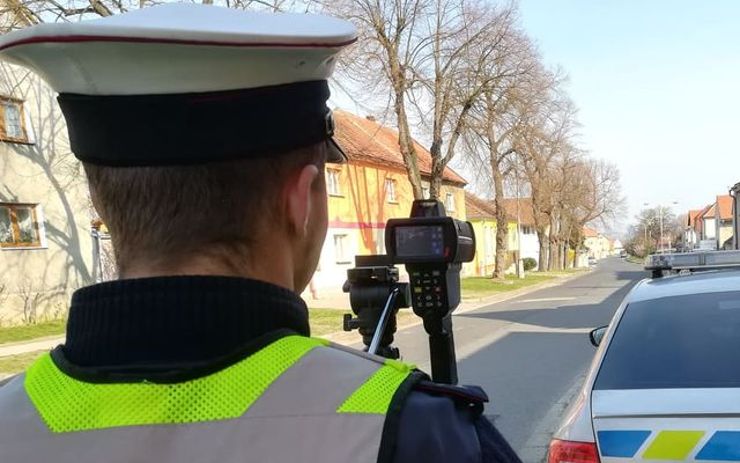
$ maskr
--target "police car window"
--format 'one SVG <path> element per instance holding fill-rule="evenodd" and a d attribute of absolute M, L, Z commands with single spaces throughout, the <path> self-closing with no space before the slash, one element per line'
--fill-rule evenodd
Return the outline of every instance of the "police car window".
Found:
<path fill-rule="evenodd" d="M 655 300 L 632 303 L 627 307 L 608 348 L 594 386 L 596 390 L 617 389 L 700 388 L 740 387 L 740 367 L 737 359 L 740 352 L 740 292 L 725 292 L 669 297 Z"/>

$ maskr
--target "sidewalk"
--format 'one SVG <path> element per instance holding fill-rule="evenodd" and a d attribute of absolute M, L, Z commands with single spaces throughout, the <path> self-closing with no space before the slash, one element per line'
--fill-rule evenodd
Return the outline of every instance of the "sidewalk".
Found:
<path fill-rule="evenodd" d="M 22 354 L 30 352 L 45 350 L 49 350 L 64 342 L 66 336 L 62 335 L 63 336 L 56 336 L 40 338 L 29 341 L 25 341 L 16 343 L 0 345 L 0 357 L 4 357 Z"/>

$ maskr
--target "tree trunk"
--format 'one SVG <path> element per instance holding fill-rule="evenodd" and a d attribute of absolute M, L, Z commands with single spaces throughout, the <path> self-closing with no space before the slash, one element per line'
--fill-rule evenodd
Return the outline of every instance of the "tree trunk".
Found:
<path fill-rule="evenodd" d="M 537 233 L 539 245 L 539 261 L 538 270 L 542 272 L 547 271 L 548 259 L 548 243 L 549 243 L 547 234 L 544 228 L 537 227 Z"/>
<path fill-rule="evenodd" d="M 398 83 L 394 89 L 394 108 L 397 119 L 398 131 L 398 143 L 406 168 L 408 178 L 412 188 L 415 199 L 422 199 L 423 195 L 417 155 L 414 146 L 410 132 L 405 105 L 405 97 L 404 88 Z M 400 74 L 403 73 L 396 61 L 391 67 L 392 72 Z M 398 78 L 403 79 L 400 75 Z"/>
<path fill-rule="evenodd" d="M 562 269 L 567 269 L 568 267 L 568 254 L 569 248 L 568 243 L 567 241 L 563 243 L 562 248 L 562 261 L 561 259 L 562 265 Z"/>
<path fill-rule="evenodd" d="M 551 233 L 549 249 L 548 267 L 548 271 L 554 271 L 557 267 L 557 263 L 559 260 L 559 238 Z"/>
<path fill-rule="evenodd" d="M 508 239 L 508 220 L 503 200 L 504 196 L 503 175 L 500 170 L 498 162 L 491 162 L 493 175 L 495 196 L 494 201 L 496 212 L 496 245 L 495 266 L 493 278 L 498 279 L 505 279 L 505 268 Z"/>

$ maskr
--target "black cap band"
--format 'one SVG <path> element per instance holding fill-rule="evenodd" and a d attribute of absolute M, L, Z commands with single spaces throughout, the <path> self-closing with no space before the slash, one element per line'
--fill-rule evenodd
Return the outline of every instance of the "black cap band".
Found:
<path fill-rule="evenodd" d="M 331 113 L 325 104 L 330 95 L 327 81 L 321 80 L 242 90 L 189 94 L 102 96 L 71 94 L 60 94 L 58 100 L 67 123 L 72 151 L 78 159 L 93 164 L 109 166 L 157 166 L 199 164 L 220 161 L 256 158 L 280 154 L 296 148 L 312 145 L 331 138 L 333 131 Z"/>

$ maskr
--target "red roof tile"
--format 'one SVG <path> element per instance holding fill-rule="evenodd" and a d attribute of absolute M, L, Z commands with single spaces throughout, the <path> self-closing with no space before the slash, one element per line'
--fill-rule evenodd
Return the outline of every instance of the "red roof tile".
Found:
<path fill-rule="evenodd" d="M 584 227 L 583 230 L 584 237 L 588 238 L 591 237 L 598 237 L 599 235 L 599 233 L 595 230 L 588 227 Z"/>
<path fill-rule="evenodd" d="M 491 201 L 480 198 L 468 192 L 465 192 L 466 215 L 468 219 L 495 219 L 495 208 Z"/>
<path fill-rule="evenodd" d="M 532 198 L 504 198 L 503 201 L 507 216 L 510 220 L 515 221 L 517 218 L 517 207 L 518 211 L 519 220 L 522 225 L 534 225 L 534 211 L 532 202 Z"/>
<path fill-rule="evenodd" d="M 711 204 L 706 206 L 696 215 L 694 225 L 694 229 L 699 236 L 703 231 L 703 220 L 702 220 L 705 216 L 709 216 L 708 214 L 710 210 L 711 210 L 713 206 Z"/>
<path fill-rule="evenodd" d="M 507 220 L 511 222 L 515 222 L 518 214 L 521 225 L 534 225 L 534 215 L 532 202 L 531 198 L 504 198 L 503 202 Z M 470 193 L 466 192 L 466 210 L 468 218 L 495 218 L 496 208 L 494 200 L 484 199 L 478 197 Z M 519 209 L 517 215 L 517 206 Z"/>
<path fill-rule="evenodd" d="M 335 110 L 334 114 L 336 126 L 335 138 L 348 156 L 350 161 L 359 161 L 406 171 L 405 165 L 398 146 L 398 132 L 392 128 L 384 126 L 376 121 L 361 117 L 343 110 Z M 421 146 L 418 142 L 414 141 L 415 149 L 418 157 L 419 169 L 423 178 L 428 179 L 431 172 L 431 155 L 428 150 Z M 467 181 L 451 169 L 447 167 L 443 174 L 444 181 L 460 185 L 466 185 Z"/>
<path fill-rule="evenodd" d="M 732 197 L 728 195 L 721 195 L 717 197 L 717 205 L 719 206 L 720 218 L 724 220 L 731 220 L 733 215 L 732 212 Z"/>
<path fill-rule="evenodd" d="M 687 222 L 686 226 L 693 227 L 703 210 L 699 209 L 700 210 L 689 210 L 688 214 L 687 215 Z"/>

